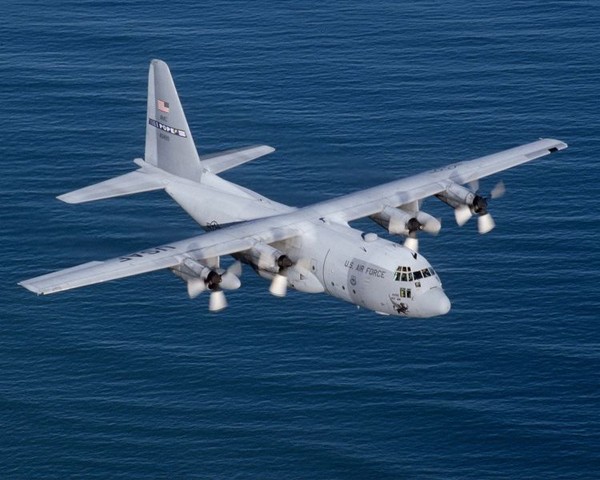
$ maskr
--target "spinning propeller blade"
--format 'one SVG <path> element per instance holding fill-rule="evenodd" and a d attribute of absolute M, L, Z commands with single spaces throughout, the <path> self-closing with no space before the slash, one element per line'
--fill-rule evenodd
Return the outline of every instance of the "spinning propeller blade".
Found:
<path fill-rule="evenodd" d="M 209 311 L 213 312 L 217 312 L 227 307 L 227 301 L 224 292 L 219 289 L 211 292 L 209 302 Z"/>
<path fill-rule="evenodd" d="M 456 222 L 459 226 L 463 226 L 473 215 L 469 206 L 467 205 L 460 205 L 454 209 L 454 211 Z"/>
<path fill-rule="evenodd" d="M 287 276 L 281 273 L 279 273 L 274 276 L 269 289 L 270 293 L 275 296 L 284 297 L 287 292 L 287 283 L 288 281 Z"/>

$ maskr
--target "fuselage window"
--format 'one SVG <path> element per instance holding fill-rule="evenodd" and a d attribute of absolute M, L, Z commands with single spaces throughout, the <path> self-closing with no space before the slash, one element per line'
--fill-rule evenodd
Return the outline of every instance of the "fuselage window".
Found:
<path fill-rule="evenodd" d="M 411 289 L 409 288 L 400 288 L 400 297 L 403 298 L 411 298 Z"/>
<path fill-rule="evenodd" d="M 421 271 L 417 271 L 415 272 L 414 273 L 414 278 L 415 280 L 419 280 L 424 277 Z"/>

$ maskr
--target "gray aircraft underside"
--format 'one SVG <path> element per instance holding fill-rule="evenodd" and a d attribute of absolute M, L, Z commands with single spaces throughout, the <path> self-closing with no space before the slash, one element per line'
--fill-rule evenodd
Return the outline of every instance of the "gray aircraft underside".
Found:
<path fill-rule="evenodd" d="M 453 208 L 457 222 L 463 224 L 476 214 L 480 233 L 486 233 L 495 227 L 488 209 L 488 200 L 463 184 L 473 185 L 479 179 L 566 148 L 566 144 L 558 140 L 544 139 L 477 159 L 458 163 L 301 208 L 284 205 L 219 177 L 219 173 L 275 151 L 271 146 L 257 145 L 199 157 L 167 63 L 153 59 L 149 72 L 145 152 L 144 159 L 135 159 L 138 169 L 130 173 L 59 196 L 60 201 L 79 203 L 156 190 L 165 190 L 208 233 L 109 260 L 92 262 L 23 281 L 19 284 L 38 294 L 48 294 L 162 269 L 169 269 L 186 282 L 189 296 L 193 298 L 205 291 L 210 291 L 209 309 L 215 311 L 227 306 L 223 291 L 240 288 L 241 263 L 248 264 L 261 276 L 271 281 L 270 293 L 283 297 L 288 287 L 307 293 L 325 293 L 379 313 L 423 318 L 446 314 L 450 309 L 450 303 L 442 288 L 440 279 L 426 259 L 418 251 L 417 233 L 423 231 L 437 235 L 441 226 L 439 221 L 419 208 L 425 197 L 435 196 Z M 349 227 L 348 222 L 368 216 L 391 233 L 407 238 L 403 245 Z M 220 257 L 230 255 L 238 260 L 227 269 L 221 268 Z M 491 198 L 501 195 L 504 188 L 500 184 L 492 193 Z"/>

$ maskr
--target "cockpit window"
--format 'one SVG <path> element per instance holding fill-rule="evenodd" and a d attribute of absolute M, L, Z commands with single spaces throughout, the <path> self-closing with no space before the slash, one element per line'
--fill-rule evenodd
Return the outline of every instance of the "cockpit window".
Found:
<path fill-rule="evenodd" d="M 399 266 L 396 270 L 394 276 L 394 280 L 397 281 L 413 281 L 413 275 L 411 267 L 401 266 Z"/>
<path fill-rule="evenodd" d="M 399 266 L 396 270 L 394 274 L 394 280 L 396 281 L 411 282 L 421 280 L 421 279 L 436 275 L 435 271 L 431 268 L 425 268 L 421 270 L 417 271 L 413 273 L 411 267 Z"/>

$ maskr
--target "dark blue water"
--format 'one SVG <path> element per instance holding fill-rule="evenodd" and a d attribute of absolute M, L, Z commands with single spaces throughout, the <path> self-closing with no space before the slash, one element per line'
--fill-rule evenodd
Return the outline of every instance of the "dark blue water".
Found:
<path fill-rule="evenodd" d="M 600 10 L 594 1 L 315 2 L 77 2 L 26 2 L 4 6 L 0 48 L 2 111 L 0 270 L 2 293 L 0 332 L 0 478 L 347 478 L 366 479 L 599 478 L 600 464 L 599 192 Z M 188 300 L 183 283 L 165 271 L 39 299 L 15 284 L 19 280 L 94 259 L 103 259 L 199 233 L 196 224 L 161 192 L 76 206 L 55 201 L 55 195 L 134 169 L 131 159 L 143 155 L 147 67 L 153 57 L 169 62 L 197 144 L 202 152 L 256 143 L 273 144 L 278 152 L 228 173 L 227 178 L 288 204 L 303 205 L 459 160 L 468 159 L 548 136 L 569 142 L 568 150 L 502 174 L 509 193 L 492 206 L 498 228 L 488 236 L 477 235 L 474 223 L 460 229 L 454 225 L 451 210 L 433 198 L 423 208 L 445 220 L 439 238 L 422 238 L 421 250 L 437 269 L 454 306 L 449 316 L 423 321 L 381 317 L 327 297 L 291 293 L 283 300 L 268 295 L 267 284 L 246 271 L 242 289 L 229 294 L 230 309 L 217 315 L 207 313 L 207 298 Z M 377 232 L 379 227 L 363 220 L 357 226 Z"/>

